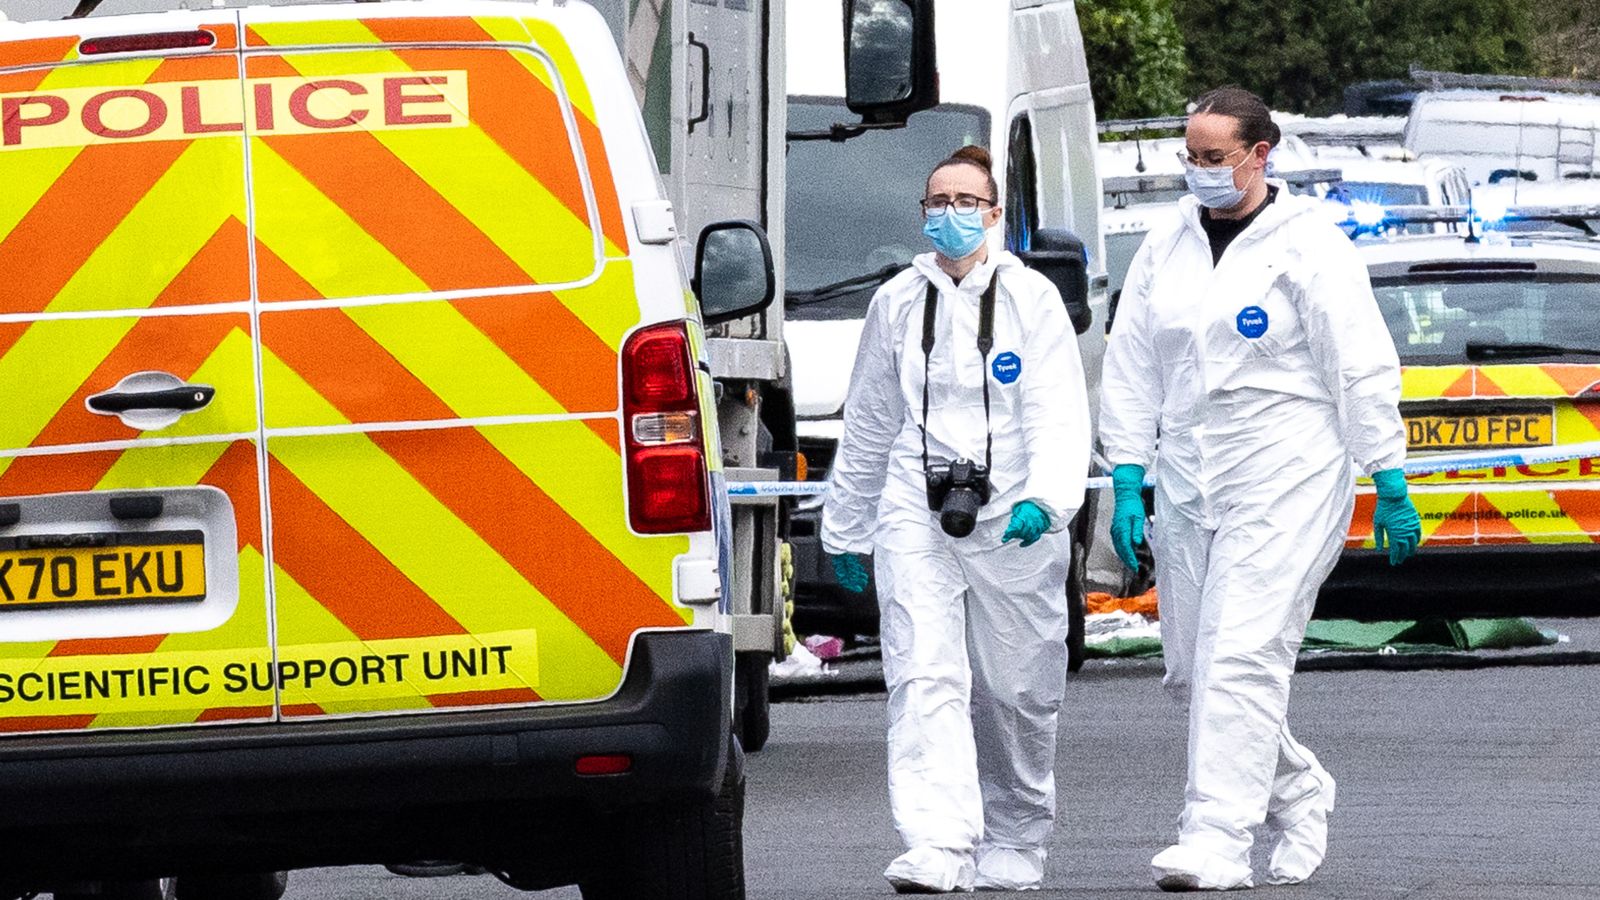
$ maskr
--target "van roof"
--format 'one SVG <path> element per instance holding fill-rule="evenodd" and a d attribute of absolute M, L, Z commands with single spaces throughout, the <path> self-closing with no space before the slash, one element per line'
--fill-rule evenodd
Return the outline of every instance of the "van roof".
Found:
<path fill-rule="evenodd" d="M 1445 90 L 1420 93 L 1411 113 L 1411 122 L 1441 119 L 1459 122 L 1494 124 L 1519 123 L 1531 125 L 1550 125 L 1563 124 L 1571 126 L 1592 125 L 1600 120 L 1600 98 L 1592 95 L 1541 91 L 1515 91 Z M 1571 118 L 1576 112 L 1583 120 L 1574 122 Z"/>

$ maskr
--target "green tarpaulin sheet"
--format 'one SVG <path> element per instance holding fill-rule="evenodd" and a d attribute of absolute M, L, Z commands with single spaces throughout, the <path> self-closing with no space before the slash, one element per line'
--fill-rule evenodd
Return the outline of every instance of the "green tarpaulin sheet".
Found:
<path fill-rule="evenodd" d="M 1552 632 L 1542 631 L 1530 620 L 1523 618 L 1499 619 L 1428 620 L 1385 622 L 1361 622 L 1345 620 L 1316 620 L 1309 624 L 1302 651 L 1377 652 L 1387 647 L 1399 653 L 1509 649 L 1556 644 L 1557 636 Z M 1120 638 L 1114 637 L 1087 644 L 1085 655 L 1090 658 L 1125 657 L 1158 657 L 1162 654 L 1159 639 L 1148 637 Z"/>

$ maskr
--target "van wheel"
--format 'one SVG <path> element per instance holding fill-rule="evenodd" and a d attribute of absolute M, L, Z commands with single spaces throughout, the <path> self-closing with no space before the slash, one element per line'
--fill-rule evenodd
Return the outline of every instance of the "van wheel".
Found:
<path fill-rule="evenodd" d="M 734 725 L 735 733 L 746 752 L 758 752 L 764 747 L 770 735 L 770 674 L 767 655 L 756 653 L 736 654 L 735 672 L 736 714 Z"/>
<path fill-rule="evenodd" d="M 54 900 L 174 900 L 174 879 L 164 878 L 129 881 L 111 881 L 100 883 L 98 892 L 88 892 L 76 890 L 60 891 L 53 893 Z"/>
<path fill-rule="evenodd" d="M 1068 672 L 1078 672 L 1085 662 L 1085 645 L 1087 581 L 1086 547 L 1080 542 L 1073 541 L 1067 586 L 1069 629 L 1067 642 L 1068 648 Z"/>
<path fill-rule="evenodd" d="M 176 879 L 176 900 L 279 900 L 286 892 L 289 874 L 283 871 L 263 873 L 238 873 L 182 876 Z"/>
<path fill-rule="evenodd" d="M 742 900 L 745 896 L 742 837 L 745 786 L 742 751 L 730 740 L 726 773 L 718 797 L 693 804 L 678 804 L 630 817 L 613 845 L 619 848 L 617 858 L 604 860 L 597 867 L 605 871 L 580 885 L 583 900 Z"/>

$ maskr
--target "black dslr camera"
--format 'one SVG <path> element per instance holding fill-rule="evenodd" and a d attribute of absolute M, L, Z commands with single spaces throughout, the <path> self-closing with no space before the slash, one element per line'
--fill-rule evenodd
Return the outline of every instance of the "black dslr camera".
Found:
<path fill-rule="evenodd" d="M 991 494 L 988 467 L 961 458 L 948 464 L 928 465 L 925 472 L 929 509 L 940 514 L 940 523 L 943 531 L 953 537 L 960 538 L 968 536 L 974 529 L 978 510 L 989 501 Z"/>

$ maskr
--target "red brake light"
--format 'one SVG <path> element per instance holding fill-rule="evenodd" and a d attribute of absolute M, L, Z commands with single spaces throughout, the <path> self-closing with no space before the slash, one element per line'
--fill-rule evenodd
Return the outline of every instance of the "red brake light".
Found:
<path fill-rule="evenodd" d="M 631 770 L 631 757 L 626 754 L 600 754 L 579 757 L 575 763 L 575 772 L 581 776 L 599 776 L 623 774 Z"/>
<path fill-rule="evenodd" d="M 707 530 L 709 526 L 708 485 L 704 455 L 699 446 L 679 446 L 646 447 L 631 455 L 629 472 L 630 510 L 636 530 L 647 533 L 674 533 Z"/>
<path fill-rule="evenodd" d="M 631 402 L 641 410 L 656 410 L 680 407 L 693 396 L 692 364 L 686 335 L 680 329 L 662 330 L 652 329 L 636 336 L 630 346 L 626 361 L 629 370 L 625 374 Z"/>
<path fill-rule="evenodd" d="M 708 465 L 702 437 L 695 365 L 684 323 L 678 322 L 645 328 L 631 336 L 622 353 L 626 462 L 630 523 L 641 534 L 667 534 L 710 530 L 711 525 Z"/>
<path fill-rule="evenodd" d="M 207 48 L 216 44 L 216 37 L 212 32 L 204 30 L 178 32 L 167 32 L 99 37 L 83 40 L 78 47 L 79 55 L 93 55 Z"/>

